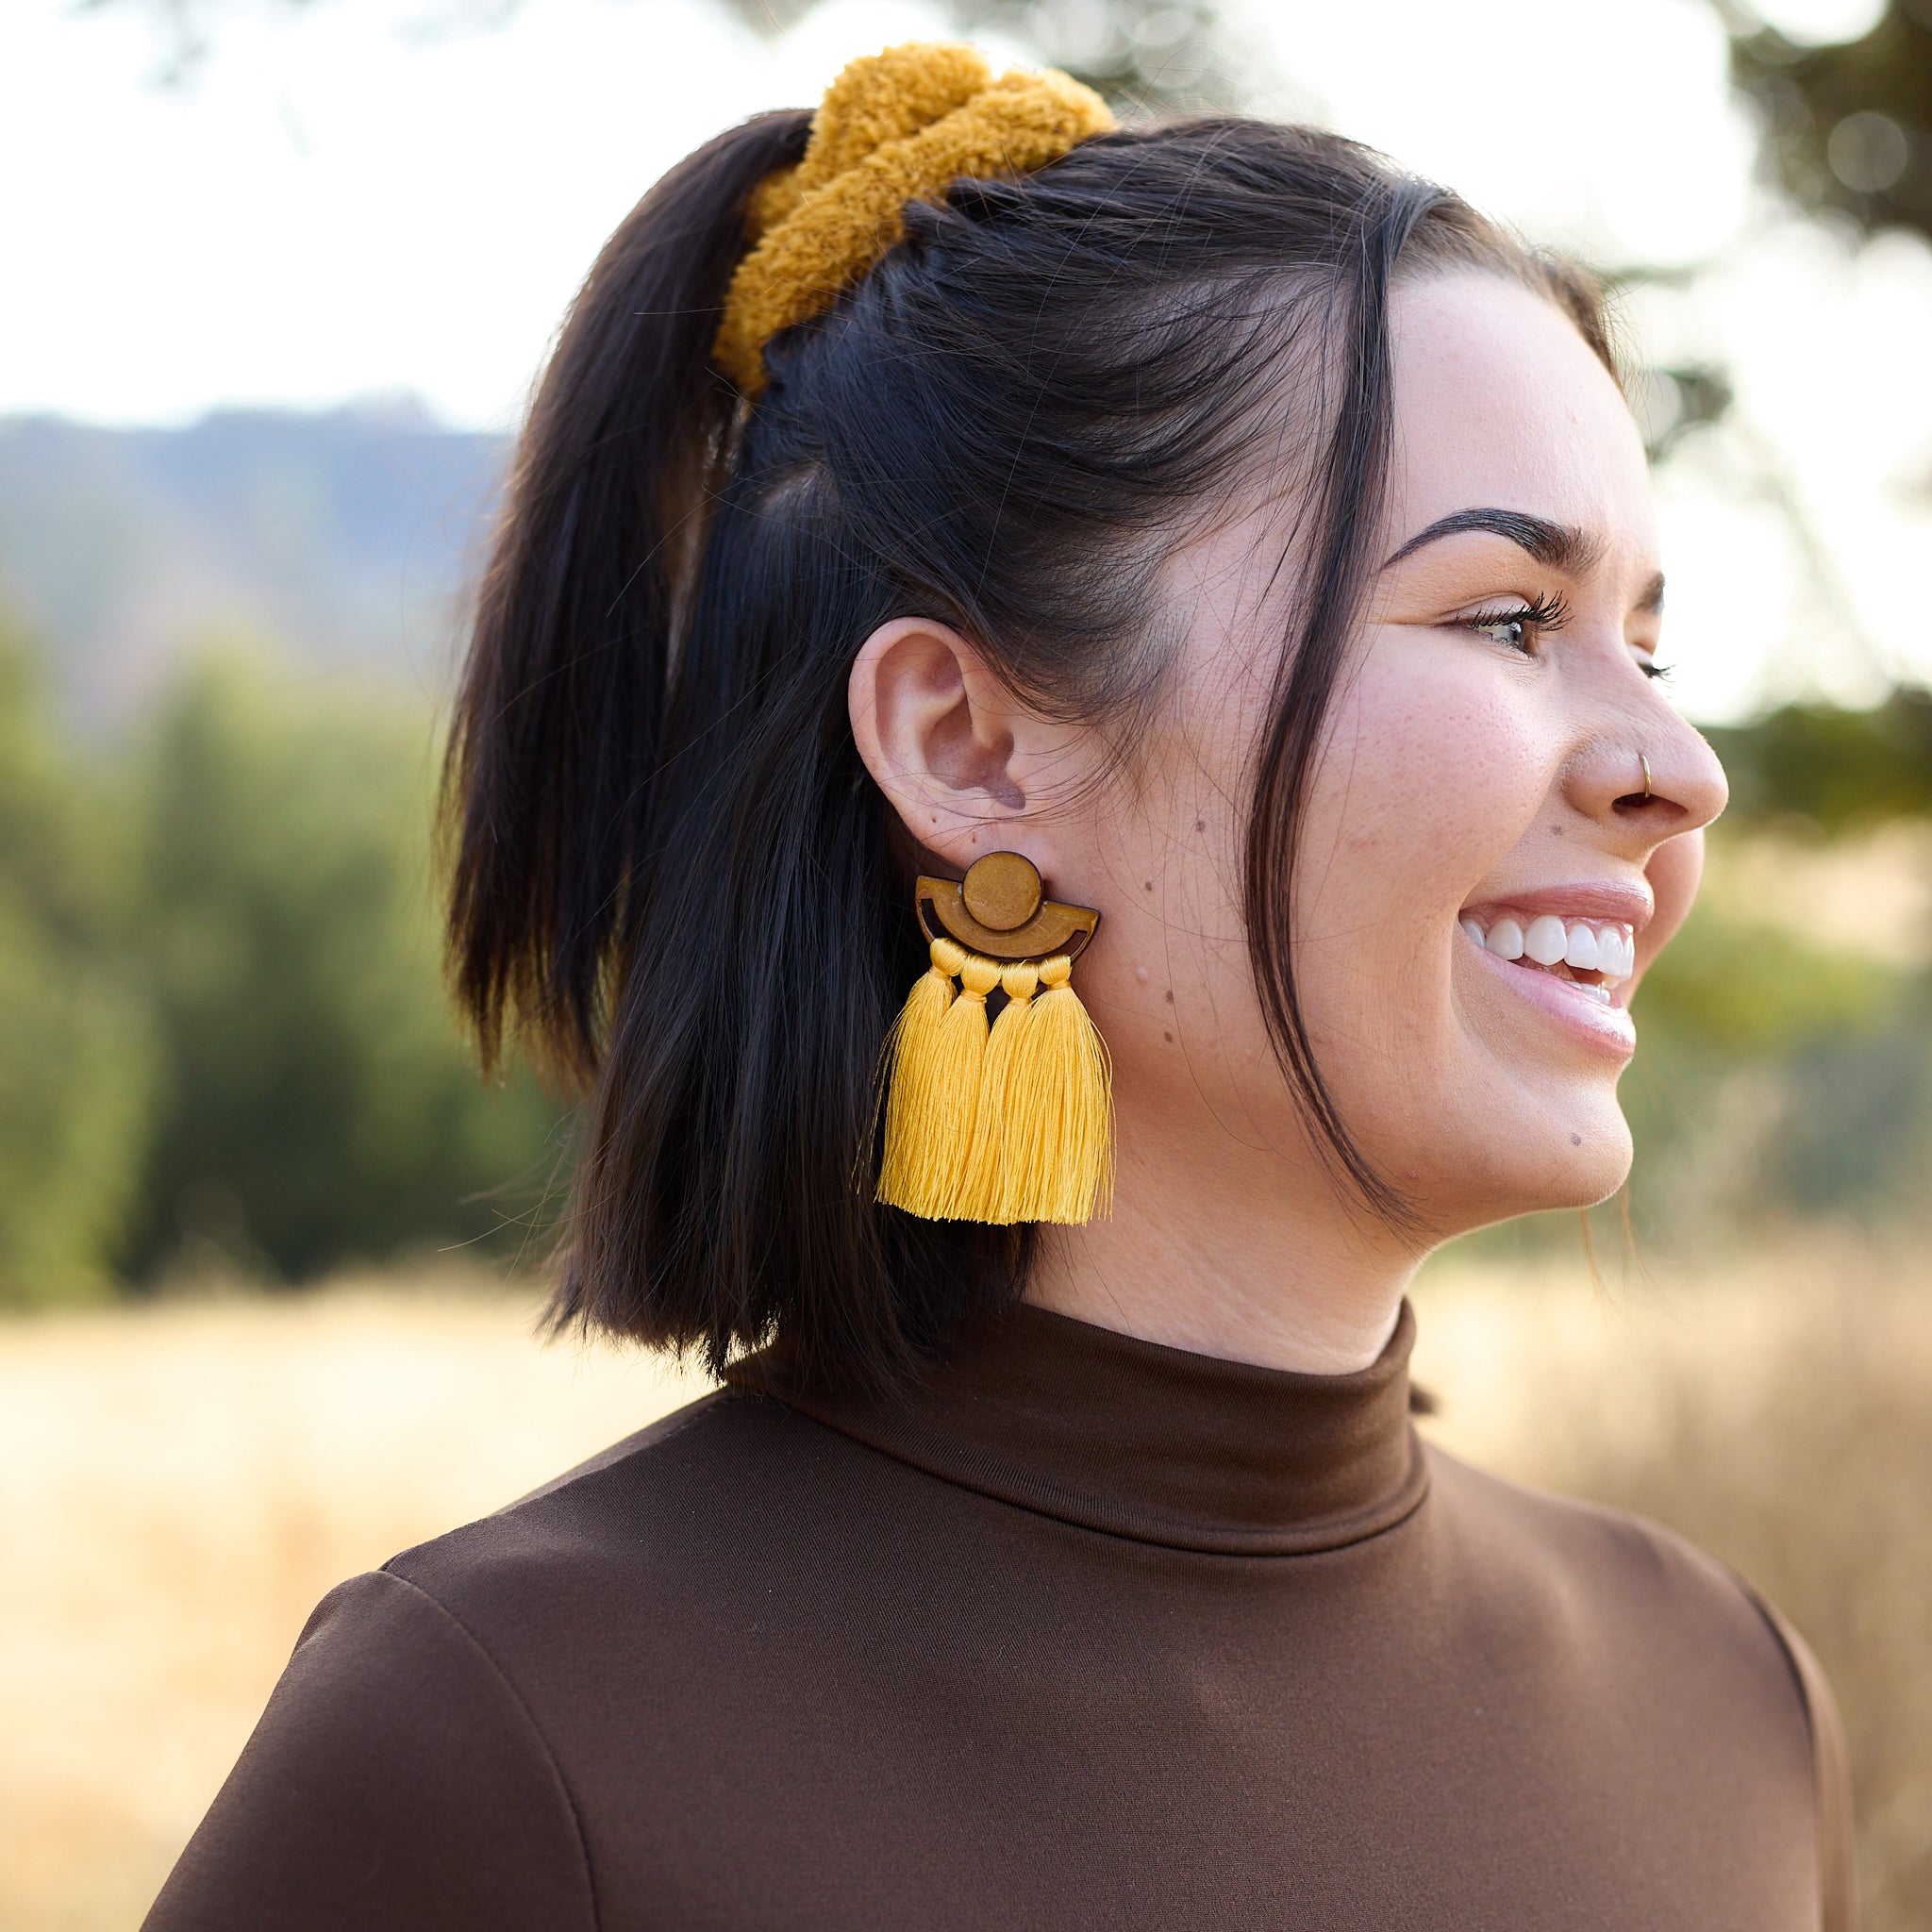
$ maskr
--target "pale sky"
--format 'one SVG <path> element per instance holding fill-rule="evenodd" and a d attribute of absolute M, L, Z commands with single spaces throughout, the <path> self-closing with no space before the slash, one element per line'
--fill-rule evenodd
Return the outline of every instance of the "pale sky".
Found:
<path fill-rule="evenodd" d="M 76 15 L 70 0 L 8 0 L 0 13 L 0 413 L 44 408 L 111 424 L 182 423 L 226 403 L 309 407 L 411 391 L 450 424 L 510 427 L 559 314 L 605 236 L 662 169 L 725 124 L 759 108 L 809 103 L 851 55 L 944 31 L 940 14 L 915 0 L 828 0 L 785 39 L 761 42 L 698 0 L 526 0 L 494 31 L 456 24 L 486 9 L 444 0 L 231 0 L 211 57 L 185 87 L 156 85 L 166 44 L 138 8 Z M 1688 272 L 1683 291 L 1648 297 L 1632 314 L 1639 340 L 1661 361 L 1722 356 L 1740 385 L 1736 425 L 1671 463 L 1658 484 L 1671 600 L 1665 643 L 1687 710 L 1721 718 L 1793 689 L 1869 695 L 1880 668 L 1932 677 L 1932 637 L 1907 587 L 1932 573 L 1932 248 L 1896 235 L 1867 244 L 1793 220 L 1754 183 L 1752 128 L 1726 87 L 1723 36 L 1706 0 L 1244 0 L 1243 20 L 1285 80 L 1263 108 L 1322 120 L 1390 152 L 1532 233 L 1607 262 L 1641 260 Z M 1760 0 L 1759 10 L 1798 32 L 1860 31 L 1875 0 Z M 1819 540 L 1807 563 L 1774 497 L 1801 504 Z"/>

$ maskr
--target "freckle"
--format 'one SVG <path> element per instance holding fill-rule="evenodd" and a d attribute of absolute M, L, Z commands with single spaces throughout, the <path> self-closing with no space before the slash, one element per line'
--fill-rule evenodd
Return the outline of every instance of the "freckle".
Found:
<path fill-rule="evenodd" d="M 1560 839 L 1565 836 L 1565 828 L 1560 825 L 1556 825 L 1551 828 L 1554 837 Z"/>
<path fill-rule="evenodd" d="M 1195 823 L 1195 830 L 1198 832 L 1205 832 L 1207 828 L 1205 820 L 1201 819 L 1197 819 Z"/>
<path fill-rule="evenodd" d="M 1154 890 L 1153 882 L 1149 881 L 1144 883 L 1143 890 L 1150 892 Z"/>
<path fill-rule="evenodd" d="M 1574 1132 L 1571 1136 L 1572 1144 L 1580 1147 L 1583 1143 L 1583 1137 L 1579 1134 Z"/>
<path fill-rule="evenodd" d="M 1171 1043 L 1173 1041 L 1174 1036 L 1171 1031 L 1165 1031 L 1163 1035 L 1164 1041 Z"/>
<path fill-rule="evenodd" d="M 1165 991 L 1165 998 L 1167 1004 L 1174 1004 L 1174 993 L 1171 988 Z"/>

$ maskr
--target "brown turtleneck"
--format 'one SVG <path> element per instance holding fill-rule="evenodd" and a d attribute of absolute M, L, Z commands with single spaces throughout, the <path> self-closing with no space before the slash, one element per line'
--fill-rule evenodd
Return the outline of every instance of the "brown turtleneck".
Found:
<path fill-rule="evenodd" d="M 1371 1369 L 1340 1378 L 1282 1374 L 1187 1355 L 1029 1308 L 973 1328 L 931 1376 L 896 1399 L 821 1399 L 790 1389 L 769 1365 L 630 1439 L 534 1496 L 341 1586 L 318 1607 L 253 1739 L 148 1918 L 149 1932 L 1139 1932 L 1139 1928 L 1441 1928 L 1441 1932 L 1850 1932 L 1847 1804 L 1830 1700 L 1802 1647 L 1726 1570 L 1649 1524 L 1503 1485 L 1419 1442 L 1407 1420 L 1410 1315 Z"/>

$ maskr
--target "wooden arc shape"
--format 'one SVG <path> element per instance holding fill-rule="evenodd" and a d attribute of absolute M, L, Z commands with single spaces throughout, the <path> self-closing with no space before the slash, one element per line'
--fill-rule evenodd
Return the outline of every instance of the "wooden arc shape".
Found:
<path fill-rule="evenodd" d="M 944 935 L 982 957 L 1005 962 L 1043 959 L 1061 953 L 1075 958 L 1091 940 L 1100 919 L 1099 911 L 1041 898 L 1030 915 L 1004 929 L 983 924 L 968 908 L 967 884 L 921 874 L 916 882 L 916 907 L 922 928 L 929 941 Z M 984 892 L 973 895 L 984 903 Z M 988 858 L 1008 858 L 1004 853 Z"/>

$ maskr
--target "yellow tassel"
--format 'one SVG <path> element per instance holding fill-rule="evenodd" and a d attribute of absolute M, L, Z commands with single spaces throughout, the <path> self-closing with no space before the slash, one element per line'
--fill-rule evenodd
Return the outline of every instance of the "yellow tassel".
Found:
<path fill-rule="evenodd" d="M 1071 959 L 1059 955 L 1040 964 L 1041 995 L 1031 1001 L 1024 1028 L 1018 1028 L 1006 1083 L 1007 1184 L 1001 1204 L 1002 1219 L 1080 1224 L 1110 1208 L 1113 1175 L 1111 1074 L 1105 1046 L 1071 983 Z"/>
<path fill-rule="evenodd" d="M 876 1199 L 918 1212 L 931 1211 L 915 1204 L 921 1198 L 926 1158 L 923 1150 L 930 1146 L 939 1128 L 934 1072 L 941 1029 L 955 1000 L 952 980 L 965 964 L 966 951 L 948 938 L 938 938 L 930 943 L 930 969 L 916 981 L 888 1038 L 883 1059 L 889 1084 L 885 1145 Z"/>
<path fill-rule="evenodd" d="M 932 944 L 933 969 L 915 986 L 888 1045 L 891 1085 L 887 1111 L 887 1141 L 875 1199 L 925 1218 L 958 1218 L 960 1182 L 971 1145 L 988 1036 L 986 996 L 998 982 L 1000 967 L 944 940 Z M 952 997 L 951 974 L 962 977 L 962 992 Z M 943 1000 L 927 990 L 929 981 L 943 986 Z"/>
<path fill-rule="evenodd" d="M 1017 1217 L 1008 1208 L 1010 1128 L 1008 1102 L 1009 1068 L 1030 1011 L 1030 1002 L 1039 979 L 1039 969 L 1028 961 L 1005 965 L 998 980 L 1008 996 L 1008 1004 L 991 1025 L 983 1064 L 970 1151 L 961 1181 L 957 1211 L 959 1218 L 1007 1225 Z"/>
<path fill-rule="evenodd" d="M 959 1219 L 963 1213 L 961 1188 L 976 1116 L 989 1032 L 985 999 L 999 981 L 999 965 L 969 951 L 960 969 L 961 991 L 945 1014 L 938 1033 L 932 1060 L 930 1123 L 923 1146 L 913 1150 L 919 1174 L 911 1191 L 920 1204 L 905 1203 L 912 1211 L 932 1218 Z"/>

